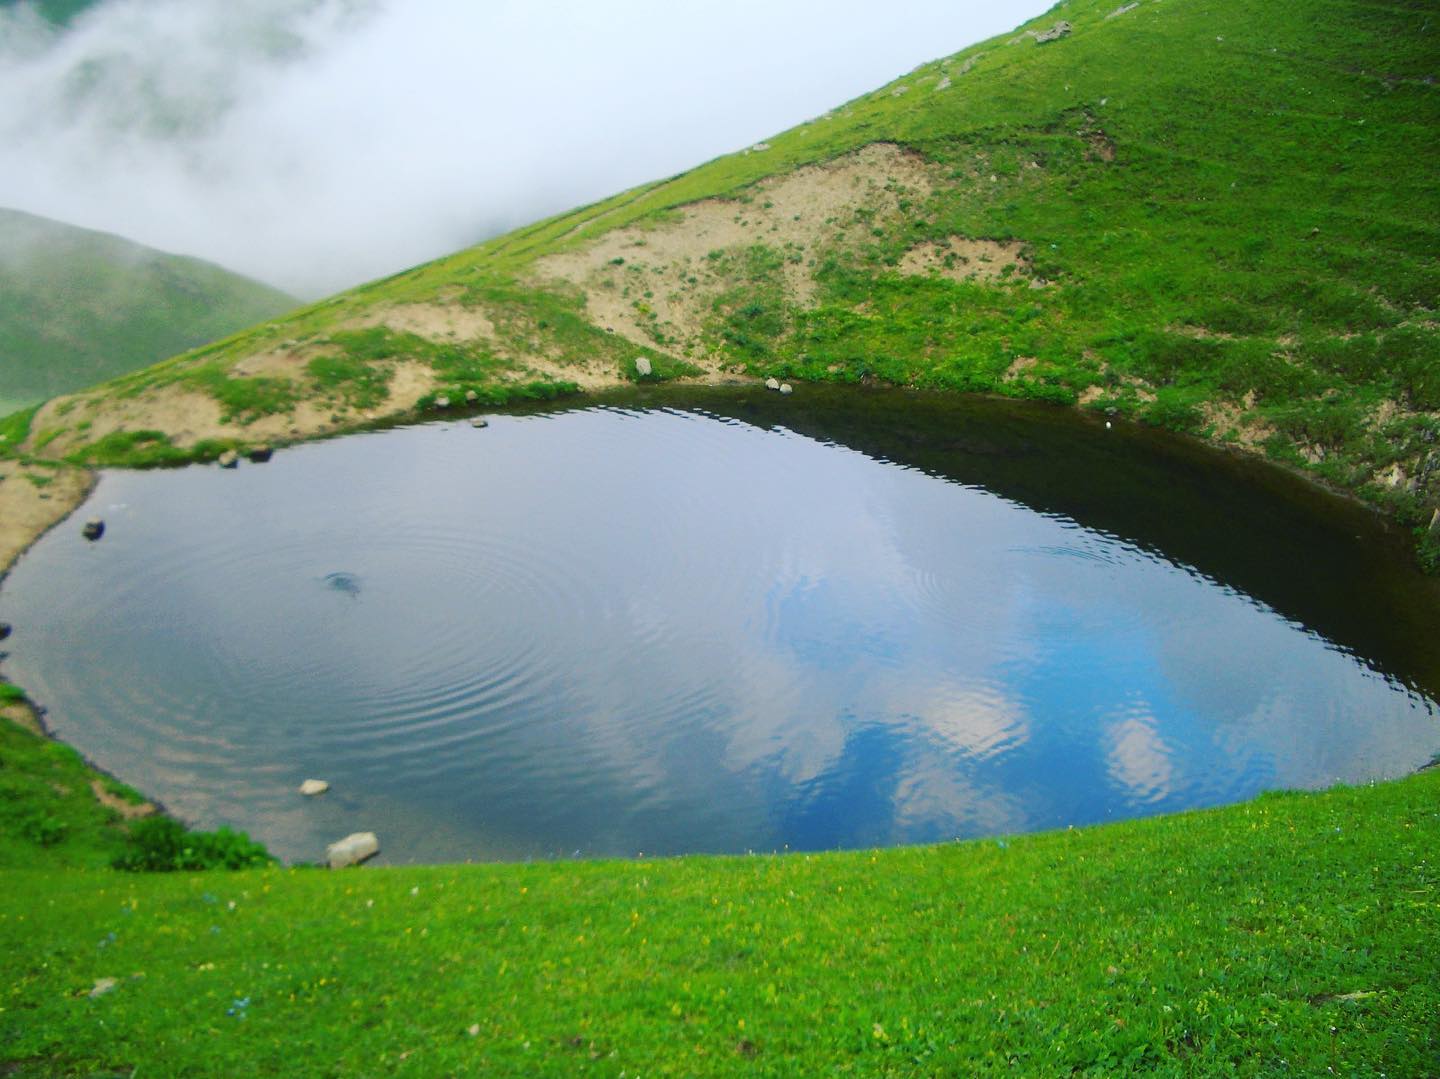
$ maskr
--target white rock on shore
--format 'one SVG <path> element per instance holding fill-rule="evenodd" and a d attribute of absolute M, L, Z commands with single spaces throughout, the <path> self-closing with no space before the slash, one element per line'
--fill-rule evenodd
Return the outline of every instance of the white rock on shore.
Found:
<path fill-rule="evenodd" d="M 307 779 L 302 782 L 298 792 L 306 796 L 314 796 L 326 793 L 331 788 L 327 781 L 316 779 Z"/>
<path fill-rule="evenodd" d="M 326 859 L 330 869 L 340 869 L 361 863 L 378 853 L 380 848 L 376 834 L 372 832 L 354 833 L 335 843 L 328 845 L 326 849 Z"/>

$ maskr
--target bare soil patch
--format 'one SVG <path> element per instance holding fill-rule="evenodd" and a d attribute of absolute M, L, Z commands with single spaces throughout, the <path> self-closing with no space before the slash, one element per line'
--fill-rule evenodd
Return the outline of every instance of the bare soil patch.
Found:
<path fill-rule="evenodd" d="M 345 324 L 346 329 L 360 329 L 383 326 L 395 332 L 410 333 L 433 341 L 459 341 L 492 340 L 496 337 L 495 325 L 489 316 L 478 307 L 442 303 L 424 304 L 417 303 L 400 305 L 375 310 Z"/>
<path fill-rule="evenodd" d="M 10 461 L 0 461 L 0 577 L 35 540 L 63 520 L 81 504 L 93 489 L 95 477 L 87 471 L 69 468 L 57 469 L 37 468 Z"/>
<path fill-rule="evenodd" d="M 1213 429 L 1212 440 L 1239 447 L 1252 452 L 1262 452 L 1265 441 L 1274 434 L 1274 428 L 1250 414 L 1257 401 L 1252 391 L 1241 402 L 1225 401 L 1205 402 L 1200 406 L 1205 425 Z"/>
<path fill-rule="evenodd" d="M 812 274 L 815 257 L 823 249 L 849 246 L 848 232 L 865 232 L 855 223 L 861 213 L 874 225 L 900 214 L 901 201 L 927 198 L 938 181 L 934 169 L 918 156 L 892 144 L 879 143 L 824 164 L 809 166 L 758 184 L 741 199 L 707 199 L 679 209 L 673 219 L 658 225 L 638 225 L 615 230 L 574 249 L 540 260 L 533 269 L 538 280 L 578 286 L 584 293 L 590 320 L 642 346 L 654 345 L 657 330 L 687 358 L 706 366 L 701 338 L 716 296 L 733 283 L 713 269 L 712 252 L 734 253 L 759 244 L 785 252 L 784 279 L 788 301 L 804 307 L 813 302 L 815 287 Z"/>
<path fill-rule="evenodd" d="M 58 428 L 60 433 L 44 445 L 43 454 L 58 459 L 112 433 L 151 430 L 164 432 L 176 447 L 185 448 L 206 440 L 231 440 L 248 444 L 287 442 L 324 435 L 406 411 L 435 387 L 435 376 L 428 366 L 411 360 L 394 363 L 386 400 L 374 408 L 361 410 L 316 397 L 301 401 L 293 410 L 254 418 L 249 422 L 226 418 L 222 406 L 208 394 L 182 384 L 150 388 L 131 398 L 79 395 L 50 402 L 38 413 L 32 425 L 31 448 L 33 452 L 36 433 Z M 267 375 L 292 377 L 303 385 L 305 363 L 325 349 L 321 346 L 307 352 L 270 351 L 241 361 L 234 370 L 237 376 Z"/>
<path fill-rule="evenodd" d="M 996 282 L 1018 273 L 1028 277 L 1032 272 L 1022 244 L 953 236 L 942 242 L 927 242 L 914 247 L 902 257 L 899 267 L 902 273 L 916 276 L 937 275 L 955 281 L 973 281 Z"/>
<path fill-rule="evenodd" d="M 20 702 L 15 704 L 0 705 L 0 719 L 7 720 L 32 734 L 42 737 L 48 736 L 36 712 L 28 703 Z M 58 793 L 67 793 L 63 788 Z"/>
<path fill-rule="evenodd" d="M 154 815 L 159 809 L 151 802 L 132 803 L 110 792 L 99 777 L 91 780 L 91 789 L 96 799 L 102 806 L 115 812 L 125 821 L 132 821 Z"/>

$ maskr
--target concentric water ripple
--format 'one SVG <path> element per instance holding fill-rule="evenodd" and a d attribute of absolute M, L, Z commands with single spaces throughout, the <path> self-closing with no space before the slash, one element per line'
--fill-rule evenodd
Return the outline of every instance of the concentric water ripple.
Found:
<path fill-rule="evenodd" d="M 919 841 L 1074 824 L 1234 800 L 1263 789 L 1395 775 L 1424 762 L 1440 743 L 1435 707 L 1364 643 L 1321 635 L 1305 619 L 1344 618 L 1322 607 L 1283 611 L 1209 567 L 1164 552 L 1174 506 L 1149 531 L 1144 506 L 1095 527 L 1045 501 L 1047 473 L 1086 454 L 1113 454 L 1108 480 L 1137 464 L 1098 430 L 1028 431 L 1023 452 L 1001 453 L 1012 414 L 969 411 L 954 455 L 933 453 L 907 428 L 915 461 L 893 447 L 863 452 L 823 433 L 824 420 L 798 413 L 785 426 L 675 407 L 593 409 L 405 429 L 287 450 L 263 467 L 106 474 L 86 511 L 108 518 L 105 540 L 87 546 L 68 525 L 36 545 L 0 591 L 0 615 L 17 626 L 5 671 L 50 707 L 52 726 L 89 756 L 199 825 L 244 827 L 286 858 L 315 859 L 327 841 L 360 827 L 379 831 L 387 858 L 417 860 L 789 849 Z M 1379 572 L 1341 546 L 1322 575 Z M 330 780 L 332 794 L 307 802 L 294 789 L 308 775 Z M 1194 507 L 1195 530 L 1244 527 Z M 1074 477 L 1061 477 L 1055 503 L 1074 507 Z M 992 486 L 966 472 L 1001 469 Z"/>

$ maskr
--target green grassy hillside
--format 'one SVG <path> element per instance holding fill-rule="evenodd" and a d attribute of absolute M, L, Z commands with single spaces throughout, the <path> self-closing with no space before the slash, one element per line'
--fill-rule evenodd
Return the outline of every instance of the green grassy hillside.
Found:
<path fill-rule="evenodd" d="M 339 430 L 473 388 L 486 400 L 566 391 L 635 377 L 634 358 L 648 356 L 657 377 L 738 373 L 806 380 L 885 382 L 1035 397 L 1100 409 L 1258 451 L 1385 502 L 1419 523 L 1440 500 L 1440 166 L 1440 28 L 1428 3 L 1322 0 L 1301 7 L 1246 0 L 1069 0 L 1026 28 L 917 69 L 888 86 L 746 151 L 346 294 L 40 414 L 31 447 L 78 460 L 124 459 L 135 429 L 149 428 L 184 452 L 201 434 L 176 437 L 164 421 L 178 396 L 211 402 L 214 438 L 244 441 L 264 417 L 297 436 Z M 1044 43 L 1037 35 L 1064 20 L 1071 31 Z"/>
<path fill-rule="evenodd" d="M 200 260 L 164 254 L 114 236 L 77 228 L 18 211 L 0 209 L 0 414 L 134 370 L 295 307 L 295 301 L 276 290 Z"/>

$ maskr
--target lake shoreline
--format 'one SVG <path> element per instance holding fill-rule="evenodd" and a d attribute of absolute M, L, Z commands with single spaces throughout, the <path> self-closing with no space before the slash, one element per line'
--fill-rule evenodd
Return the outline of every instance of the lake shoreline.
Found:
<path fill-rule="evenodd" d="M 1232 576 L 1235 552 L 1271 534 L 1277 549 L 1301 541 L 1311 553 L 1333 540 L 1331 533 L 1372 535 L 1366 521 L 1375 517 L 1369 506 L 1328 502 L 1314 484 L 1290 485 L 1290 473 L 1253 460 L 1253 468 L 1233 464 L 1237 455 L 1210 455 L 1199 441 L 1121 422 L 1108 431 L 1104 422 L 1061 408 L 999 398 L 984 399 L 928 392 L 822 387 L 785 396 L 746 386 L 735 391 L 647 385 L 622 392 L 496 412 L 489 431 L 471 431 L 467 412 L 445 410 L 442 423 L 412 423 L 341 447 L 317 445 L 262 467 L 241 462 L 240 472 L 165 469 L 148 480 L 135 471 L 118 470 L 85 513 L 110 505 L 117 547 L 93 550 L 69 533 L 54 537 L 34 557 L 42 578 L 54 550 L 68 550 L 79 557 L 77 584 L 119 557 L 150 557 L 157 572 L 180 573 L 185 550 L 214 547 L 216 535 L 183 540 L 185 511 L 145 533 L 139 522 L 154 516 L 130 488 L 141 483 L 177 484 L 199 497 L 197 508 L 211 496 L 231 498 L 262 485 L 265 506 L 283 516 L 292 471 L 304 472 L 314 457 L 336 460 L 324 489 L 334 486 L 346 461 L 369 460 L 360 474 L 391 457 L 417 438 L 456 444 L 468 458 L 479 452 L 497 475 L 525 476 L 528 452 L 510 466 L 490 452 L 504 446 L 517 425 L 564 428 L 567 413 L 593 412 L 597 421 L 643 411 L 684 412 L 847 448 L 871 458 L 969 486 L 979 485 L 1046 514 L 1063 516 L 1169 554 L 1213 579 L 1229 580 L 1307 625 L 1325 627 L 1324 613 L 1295 601 L 1296 583 L 1274 557 L 1255 559 L 1245 575 Z M 84 716 L 62 701 L 56 678 L 66 678 L 63 665 L 48 672 L 33 663 L 50 650 L 34 625 L 25 650 L 16 651 L 8 674 L 60 709 L 53 718 L 57 731 L 69 732 Z M 116 774 L 160 787 L 159 794 L 203 828 L 228 820 L 253 829 L 242 817 L 198 811 L 175 787 L 151 779 L 77 733 L 77 745 L 87 745 Z M 1238 521 L 1266 519 L 1264 531 L 1246 526 L 1225 547 L 1205 550 L 1214 514 L 1201 508 L 1194 520 L 1174 511 L 1175 491 L 1190 492 L 1180 498 L 1208 506 L 1225 504 Z M 45 620 L 23 572 L 12 583 L 16 602 L 5 615 L 19 626 Z M 1381 661 L 1385 669 L 1407 672 L 1422 669 L 1371 645 L 1371 635 L 1361 632 L 1351 639 L 1336 625 L 1330 635 Z M 1392 553 L 1391 537 L 1376 527 L 1364 562 L 1378 562 Z M 97 582 L 78 608 L 92 612 L 111 605 L 111 587 Z M 1313 532 L 1285 506 L 1292 502 L 1321 508 Z M 338 567 L 370 572 L 352 559 L 305 570 L 313 574 Z M 1264 482 L 1250 489 L 1229 487 L 1230 478 L 1258 475 Z M 288 858 L 308 858 L 313 842 L 285 850 Z M 1082 477 L 1097 470 L 1107 477 L 1093 492 Z M 547 469 L 563 468 L 568 451 L 557 447 Z M 270 550 L 270 542 L 243 541 L 248 551 Z M 218 509 L 195 509 L 197 520 L 212 521 Z M 1387 585 L 1373 591 L 1377 604 L 1396 591 Z M 1434 671 L 1426 664 L 1419 683 L 1435 685 Z M 1411 761 L 1374 774 L 1398 775 Z M 127 570 L 121 593 L 139 581 Z M 292 703 L 281 697 L 267 707 L 289 709 Z M 382 587 L 387 579 L 378 575 L 366 583 Z M 136 519 L 115 507 L 131 505 Z M 185 495 L 179 504 L 190 508 L 192 495 Z M 1160 527 L 1158 520 L 1187 523 Z M 150 722 L 149 709 L 135 713 Z"/>

